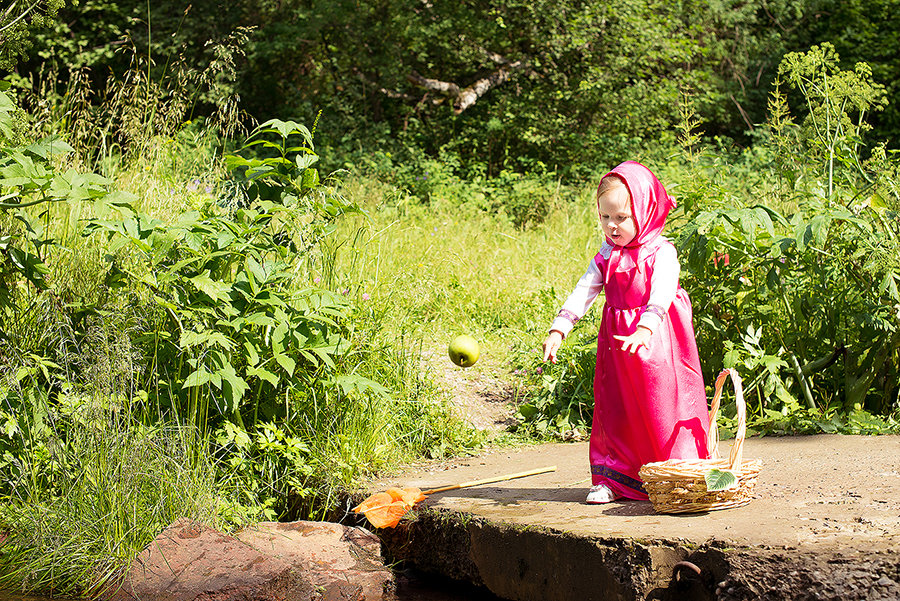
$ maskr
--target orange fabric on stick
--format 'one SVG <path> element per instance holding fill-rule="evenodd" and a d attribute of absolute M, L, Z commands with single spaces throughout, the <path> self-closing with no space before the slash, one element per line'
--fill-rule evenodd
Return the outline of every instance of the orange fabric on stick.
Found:
<path fill-rule="evenodd" d="M 395 527 L 403 516 L 419 502 L 425 500 L 428 494 L 463 488 L 555 471 L 556 466 L 551 466 L 530 471 L 489 478 L 482 480 L 467 482 L 423 491 L 415 487 L 408 487 L 404 488 L 394 487 L 389 488 L 385 491 L 372 494 L 352 510 L 357 513 L 363 513 L 372 525 L 378 528 Z"/>
<path fill-rule="evenodd" d="M 383 492 L 379 492 L 370 496 L 352 510 L 357 513 L 363 513 L 372 525 L 378 528 L 395 527 L 403 516 L 418 502 L 427 498 L 419 489 L 414 487 L 406 488 L 400 488 L 392 487 Z"/>

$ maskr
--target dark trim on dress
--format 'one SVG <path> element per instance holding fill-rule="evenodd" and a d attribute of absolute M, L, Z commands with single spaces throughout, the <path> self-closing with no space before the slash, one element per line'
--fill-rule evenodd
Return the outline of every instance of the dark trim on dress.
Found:
<path fill-rule="evenodd" d="M 604 477 L 645 494 L 646 492 L 641 481 L 630 477 L 620 472 L 613 470 L 605 465 L 591 465 L 591 471 L 592 475 Z"/>

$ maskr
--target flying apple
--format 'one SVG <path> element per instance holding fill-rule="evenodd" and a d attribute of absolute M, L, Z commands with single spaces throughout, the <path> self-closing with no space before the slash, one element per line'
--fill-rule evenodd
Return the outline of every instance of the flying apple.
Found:
<path fill-rule="evenodd" d="M 448 350 L 451 361 L 455 364 L 462 367 L 470 367 L 475 364 L 478 359 L 480 354 L 480 350 L 478 342 L 472 337 L 468 335 L 460 335 L 453 339 L 449 346 Z"/>

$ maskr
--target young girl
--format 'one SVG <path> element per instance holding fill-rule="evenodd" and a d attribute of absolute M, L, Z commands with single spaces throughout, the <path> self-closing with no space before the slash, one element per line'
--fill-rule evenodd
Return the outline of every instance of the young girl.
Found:
<path fill-rule="evenodd" d="M 678 284 L 680 268 L 674 246 L 661 234 L 667 216 L 674 203 L 652 172 L 641 164 L 630 161 L 616 167 L 600 181 L 597 196 L 599 216 L 606 239 L 554 321 L 543 345 L 544 360 L 554 361 L 561 342 L 603 289 L 606 293 L 599 334 L 594 388 L 595 404 L 589 452 L 593 485 L 587 497 L 587 503 L 606 503 L 620 497 L 648 499 L 637 474 L 642 464 L 674 458 L 689 459 L 706 458 L 708 419 L 705 391 L 692 324 L 692 312 L 688 295 Z"/>

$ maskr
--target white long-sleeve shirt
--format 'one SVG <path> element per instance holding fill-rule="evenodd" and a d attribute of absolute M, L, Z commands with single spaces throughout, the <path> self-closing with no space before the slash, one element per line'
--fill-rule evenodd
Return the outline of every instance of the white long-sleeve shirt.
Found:
<path fill-rule="evenodd" d="M 585 315 L 596 298 L 603 289 L 603 276 L 592 257 L 586 271 L 579 280 L 549 329 L 558 331 L 565 337 L 569 334 L 575 323 Z M 675 249 L 670 243 L 661 246 L 657 252 L 650 284 L 648 306 L 658 307 L 662 314 L 666 314 L 676 296 L 679 279 L 680 267 Z M 638 324 L 654 331 L 662 321 L 662 317 L 653 311 L 645 311 L 640 318 Z M 612 245 L 605 242 L 599 251 L 603 257 L 608 259 L 613 249 Z"/>

